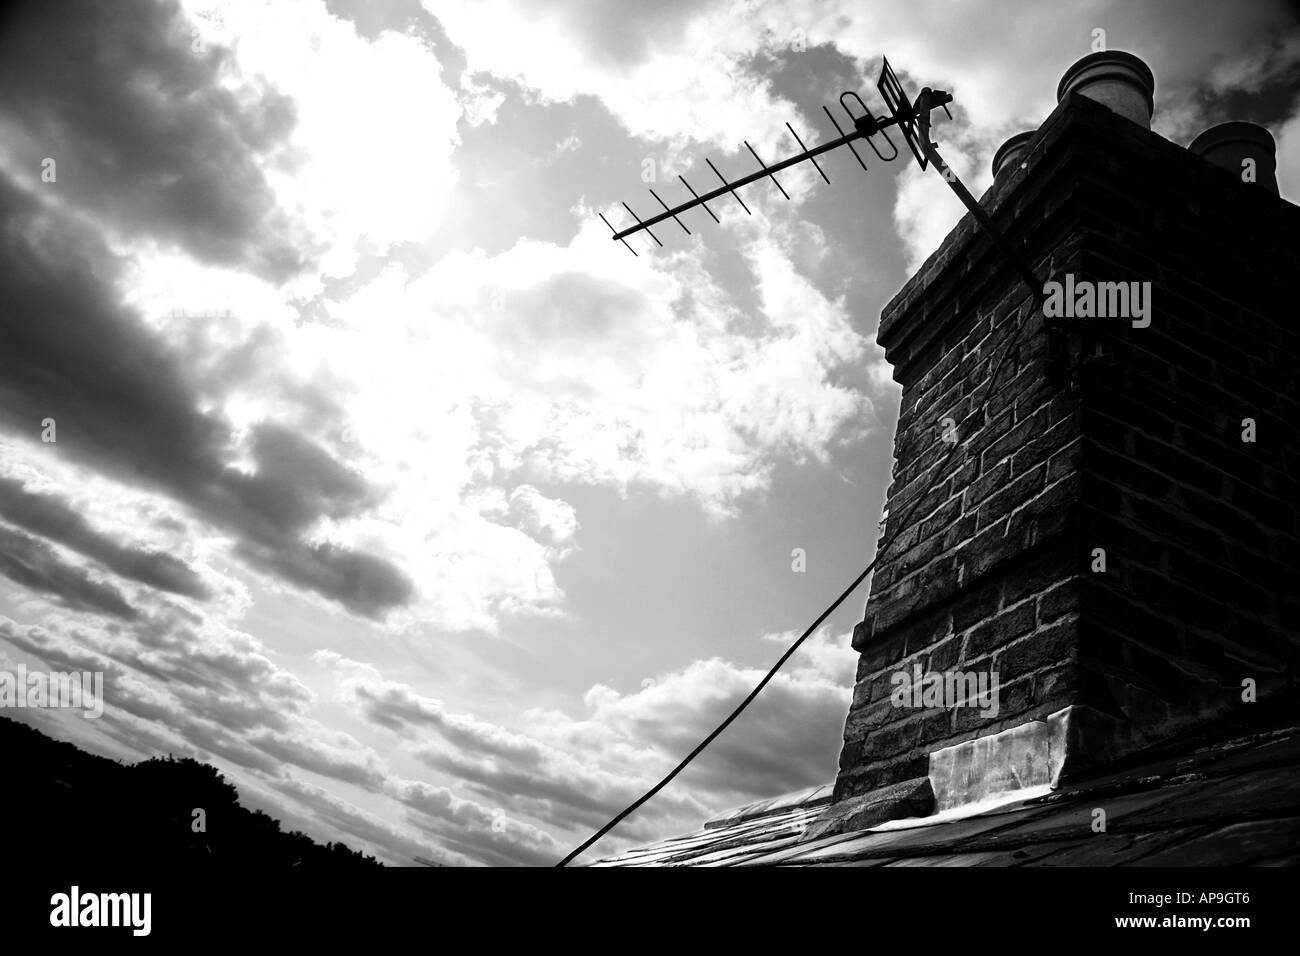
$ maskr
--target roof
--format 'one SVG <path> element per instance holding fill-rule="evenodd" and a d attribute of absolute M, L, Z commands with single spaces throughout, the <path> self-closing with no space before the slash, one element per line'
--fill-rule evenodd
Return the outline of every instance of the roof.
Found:
<path fill-rule="evenodd" d="M 807 839 L 805 831 L 830 803 L 829 786 L 749 805 L 714 818 L 695 832 L 631 850 L 598 862 L 595 866 L 768 865 L 933 866 L 1295 865 L 1300 862 L 1300 723 L 1207 744 L 1075 781 L 1052 791 L 1045 787 L 944 814 L 895 820 L 866 829 Z"/>

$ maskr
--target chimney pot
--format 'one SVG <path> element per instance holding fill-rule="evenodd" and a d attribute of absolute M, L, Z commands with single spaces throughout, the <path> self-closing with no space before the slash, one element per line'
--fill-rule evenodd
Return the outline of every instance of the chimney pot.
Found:
<path fill-rule="evenodd" d="M 1013 167 L 1019 163 L 1021 156 L 1025 151 L 1036 130 L 1029 130 L 1016 133 L 1005 141 L 997 150 L 993 156 L 991 166 L 995 178 L 1003 168 Z"/>
<path fill-rule="evenodd" d="M 1243 174 L 1243 161 L 1250 158 L 1255 161 L 1255 182 L 1265 187 L 1274 195 L 1279 194 L 1276 176 L 1276 142 L 1267 128 L 1254 123 L 1235 121 L 1212 126 L 1201 133 L 1188 145 L 1189 151 L 1239 177 Z"/>
<path fill-rule="evenodd" d="M 1076 92 L 1095 100 L 1146 129 L 1150 129 L 1154 103 L 1154 77 L 1148 66 L 1135 55 L 1122 51 L 1103 51 L 1090 54 L 1075 62 L 1064 74 L 1058 86 L 1057 97 L 1059 103 L 1069 92 Z"/>

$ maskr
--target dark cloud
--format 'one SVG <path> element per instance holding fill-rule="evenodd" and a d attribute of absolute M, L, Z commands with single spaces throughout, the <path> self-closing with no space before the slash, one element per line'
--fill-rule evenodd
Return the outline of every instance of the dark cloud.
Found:
<path fill-rule="evenodd" d="M 551 835 L 531 825 L 506 816 L 501 806 L 489 806 L 458 798 L 447 789 L 416 781 L 396 781 L 392 795 L 410 809 L 405 818 L 423 831 L 436 837 L 441 847 L 493 866 L 521 865 L 530 866 L 552 866 L 562 855 L 562 847 Z"/>
<path fill-rule="evenodd" d="M 281 547 L 265 548 L 246 543 L 240 546 L 239 553 L 256 564 L 299 586 L 328 596 L 356 613 L 370 617 L 379 617 L 388 609 L 408 603 L 415 592 L 411 579 L 395 565 L 384 559 L 330 545 L 306 545 L 299 542 L 280 542 Z"/>
<path fill-rule="evenodd" d="M 174 702 L 167 700 L 161 702 L 131 693 L 121 684 L 106 677 L 106 708 L 104 719 L 122 728 L 119 739 L 149 756 L 168 754 L 184 754 L 203 759 L 212 754 L 232 764 L 275 777 L 282 773 L 282 765 L 271 756 L 245 743 L 225 728 L 208 720 L 199 719 L 182 712 Z M 180 747 L 163 736 L 148 731 L 147 724 L 153 724 L 174 731 L 184 740 Z"/>
<path fill-rule="evenodd" d="M 353 688 L 352 693 L 364 717 L 381 726 L 394 731 L 403 731 L 412 725 L 425 725 L 440 726 L 445 723 L 447 716 L 440 703 L 420 697 L 409 688 L 403 685 L 390 684 L 378 689 L 359 684 Z"/>
<path fill-rule="evenodd" d="M 350 693 L 362 717 L 396 732 L 437 733 L 448 747 L 420 746 L 413 754 L 429 767 L 456 776 L 471 791 L 499 807 L 508 808 L 565 829 L 597 826 L 641 794 L 648 782 L 638 773 L 603 772 L 598 761 L 580 760 L 530 736 L 466 716 L 448 713 L 438 701 L 418 696 L 409 686 L 388 682 L 374 686 L 358 681 L 350 683 Z M 647 828 L 651 822 L 669 817 L 701 816 L 707 809 L 689 793 L 668 794 L 638 814 L 637 829 L 647 838 L 656 832 Z"/>
<path fill-rule="evenodd" d="M 354 784 L 363 788 L 377 790 L 384 786 L 384 774 L 377 764 L 368 759 L 369 754 L 358 749 L 358 744 L 340 734 L 333 735 L 347 749 L 335 751 L 315 740 L 281 734 L 265 733 L 248 739 L 252 746 L 279 760 L 324 776 Z"/>
<path fill-rule="evenodd" d="M 143 753 L 170 753 L 182 750 L 147 729 L 150 724 L 174 730 L 196 754 L 210 753 L 240 766 L 278 778 L 286 761 L 317 770 L 328 769 L 331 758 L 336 766 L 334 776 L 377 784 L 381 777 L 348 772 L 345 758 L 322 750 L 318 744 L 291 737 L 289 718 L 310 693 L 262 655 L 256 646 L 220 645 L 193 635 L 160 653 L 132 640 L 115 640 L 113 635 L 91 628 L 69 629 L 57 623 L 48 628 L 23 626 L 0 617 L 0 638 L 22 651 L 64 670 L 100 671 L 105 674 L 105 721 L 118 725 L 120 732 L 110 735 Z M 144 690 L 138 679 L 141 674 L 155 678 L 166 691 L 151 693 Z M 207 675 L 194 665 L 203 662 L 217 669 Z M 236 733 L 262 735 L 258 740 L 241 740 Z M 261 746 L 274 733 L 279 747 Z M 223 681 L 212 676 L 223 672 L 230 679 Z"/>
<path fill-rule="evenodd" d="M 407 808 L 406 821 L 433 840 L 426 844 L 375 818 L 326 791 L 289 776 L 270 785 L 312 813 L 315 819 L 329 827 L 333 839 L 338 833 L 367 842 L 394 863 L 410 867 L 418 856 L 457 865 L 472 863 L 502 866 L 549 866 L 558 860 L 564 848 L 545 832 L 512 819 L 497 819 L 492 808 L 455 797 L 448 789 L 415 781 L 391 780 L 390 794 Z M 299 820 L 299 815 L 259 794 L 249 794 L 252 806 L 264 805 L 286 819 Z"/>
<path fill-rule="evenodd" d="M 44 446 L 130 483 L 163 491 L 237 537 L 239 552 L 258 567 L 339 602 L 356 613 L 374 617 L 409 600 L 415 587 L 391 561 L 329 545 L 305 543 L 302 536 L 321 518 L 346 518 L 374 505 L 378 496 L 360 476 L 345 468 L 322 449 L 287 428 L 272 424 L 257 425 L 251 440 L 252 474 L 232 467 L 235 439 L 227 423 L 200 410 L 200 398 L 180 356 L 163 345 L 119 299 L 112 286 L 120 267 L 102 246 L 0 176 L 0 331 L 7 345 L 0 353 L 0 424 L 34 439 L 45 417 L 56 419 L 58 443 Z M 131 565 L 131 555 L 64 523 L 63 533 L 139 574 L 164 579 L 173 591 L 186 583 L 174 564 L 155 560 Z M 47 513 L 29 520 L 57 526 L 57 518 Z"/>
<path fill-rule="evenodd" d="M 683 776 L 683 783 L 731 806 L 823 784 L 834 779 L 851 679 L 844 675 L 842 683 L 830 684 L 823 678 L 795 671 L 777 676 L 734 729 L 718 739 Z M 633 738 L 672 756 L 687 753 L 745 698 L 759 675 L 721 661 L 698 661 L 659 687 L 623 698 L 605 719 Z"/>
<path fill-rule="evenodd" d="M 340 464 L 319 446 L 284 427 L 269 424 L 257 427 L 252 437 L 251 452 L 257 464 L 257 474 L 249 480 L 232 479 L 229 486 L 235 500 L 236 510 L 265 526 L 249 525 L 254 537 L 274 539 L 301 529 L 320 516 L 344 517 L 373 502 L 373 496 L 361 476 Z"/>
<path fill-rule="evenodd" d="M 195 32 L 174 1 L 109 4 L 83 0 L 42 0 L 14 6 L 0 25 L 0 117 L 16 124 L 25 134 L 9 142 L 19 166 L 41 188 L 129 236 L 147 235 L 182 246 L 197 258 L 216 264 L 244 267 L 275 280 L 285 279 L 304 265 L 302 248 L 289 236 L 287 217 L 278 210 L 258 160 L 282 142 L 294 124 L 293 102 L 272 89 L 255 85 L 232 89 L 218 80 L 229 53 L 220 49 L 197 54 L 192 47 Z M 56 160 L 57 182 L 42 184 L 37 176 L 46 157 Z"/>
<path fill-rule="evenodd" d="M 126 620 L 134 620 L 139 614 L 113 586 L 95 580 L 83 569 L 64 562 L 54 549 L 37 539 L 0 524 L 0 574 L 32 590 L 52 595 L 61 603 L 74 610 L 104 613 Z"/>
<path fill-rule="evenodd" d="M 223 694 L 207 688 L 171 685 L 171 691 L 189 717 L 205 720 L 223 729 L 239 734 L 262 730 L 268 727 L 288 729 L 288 715 L 274 710 L 250 687 L 236 688 L 231 692 Z"/>
<path fill-rule="evenodd" d="M 100 671 L 105 673 L 106 684 L 113 677 L 121 673 L 110 660 L 80 643 L 56 640 L 49 629 L 32 626 L 21 626 L 6 618 L 0 617 L 0 638 L 24 652 L 40 658 L 57 669 L 72 671 Z"/>
<path fill-rule="evenodd" d="M 115 573 L 158 589 L 199 599 L 206 599 L 210 594 L 197 574 L 183 562 L 169 555 L 124 546 L 90 527 L 85 518 L 73 510 L 64 498 L 28 492 L 19 482 L 0 478 L 0 517 L 28 531 L 64 545 L 79 553 L 96 561 Z"/>
<path fill-rule="evenodd" d="M 511 761 L 474 759 L 472 748 L 466 751 L 421 749 L 415 755 L 429 767 L 451 774 L 471 792 L 482 798 L 511 808 L 513 812 L 525 812 L 552 825 L 566 829 L 598 827 L 644 792 L 648 783 L 638 777 L 597 782 L 587 775 L 568 775 L 525 758 Z M 683 809 L 680 801 L 659 801 L 646 807 L 638 816 L 637 824 L 643 829 L 648 822 L 678 815 Z M 656 831 L 642 829 L 647 837 Z"/>
<path fill-rule="evenodd" d="M 684 753 L 689 752 L 752 687 L 757 674 L 719 660 L 700 661 L 635 694 L 620 696 L 609 690 L 593 699 L 596 709 L 587 720 L 553 726 L 549 739 L 450 712 L 437 700 L 421 696 L 408 686 L 344 667 L 343 686 L 357 713 L 374 724 L 427 742 L 432 731 L 441 742 L 420 744 L 410 752 L 425 765 L 456 778 L 467 792 L 489 803 L 569 832 L 597 827 L 644 792 L 655 776 Z M 717 741 L 683 776 L 681 785 L 644 808 L 624 831 L 625 838 L 649 838 L 684 820 L 697 820 L 725 808 L 826 783 L 834 778 L 848 688 L 852 684 L 854 655 L 847 651 L 847 638 L 820 635 L 804 665 L 777 678 L 736 729 Z"/>
<path fill-rule="evenodd" d="M 274 782 L 273 787 L 310 812 L 313 817 L 306 819 L 277 801 L 268 799 L 265 794 L 249 793 L 247 802 L 254 808 L 260 807 L 284 819 L 304 822 L 303 830 L 309 833 L 319 832 L 319 824 L 326 824 L 325 839 L 334 840 L 340 834 L 368 843 L 382 856 L 399 866 L 412 866 L 416 856 L 453 865 L 464 865 L 471 861 L 462 856 L 450 856 L 440 848 L 436 850 L 363 812 L 328 792 L 293 778 Z M 308 820 L 318 821 L 314 827 Z"/>

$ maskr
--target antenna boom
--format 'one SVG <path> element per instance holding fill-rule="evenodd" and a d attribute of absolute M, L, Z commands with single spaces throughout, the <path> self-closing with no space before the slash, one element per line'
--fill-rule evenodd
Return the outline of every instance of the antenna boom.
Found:
<path fill-rule="evenodd" d="M 830 181 L 815 158 L 847 144 L 864 171 L 866 166 L 852 145 L 853 140 L 866 139 L 881 160 L 887 162 L 897 156 L 897 147 L 890 156 L 882 154 L 871 137 L 891 126 L 898 126 L 923 169 L 929 160 L 928 140 L 921 139 L 928 134 L 928 110 L 951 102 L 952 96 L 943 91 L 924 90 L 925 95 L 915 104 L 910 100 L 888 62 L 884 58 L 879 88 L 891 114 L 883 117 L 873 116 L 858 94 L 842 94 L 840 102 L 853 121 L 853 129 L 846 134 L 829 110 L 825 110 L 840 136 L 811 149 L 807 148 L 788 122 L 787 127 L 803 151 L 769 166 L 764 164 L 748 141 L 744 143 L 759 165 L 759 169 L 737 180 L 728 181 L 710 161 L 705 159 L 722 184 L 701 196 L 681 177 L 683 183 L 693 196 L 691 200 L 671 208 L 651 189 L 651 194 L 665 211 L 643 220 L 624 203 L 624 207 L 636 221 L 635 225 L 616 232 L 609 223 L 613 240 L 626 242 L 627 237 L 642 231 L 647 232 L 658 245 L 663 245 L 650 228 L 672 218 L 690 235 L 690 230 L 678 217 L 682 213 L 702 205 L 715 222 L 718 218 L 707 205 L 708 201 L 731 195 L 747 212 L 751 211 L 737 192 L 739 188 L 769 177 L 787 199 L 790 198 L 774 174 L 805 161 L 811 161 L 823 179 Z M 864 114 L 856 117 L 844 98 L 853 95 Z M 886 132 L 885 141 L 893 146 Z"/>
<path fill-rule="evenodd" d="M 713 199 L 717 199 L 738 188 L 768 177 L 775 173 L 823 154 L 858 139 L 865 139 L 876 132 L 900 122 L 900 117 L 872 118 L 868 115 L 866 124 L 861 124 L 854 131 L 759 170 L 738 180 L 730 182 L 702 195 L 695 196 L 692 200 L 642 221 L 636 225 L 614 234 L 612 239 L 620 240 L 648 228 Z"/>

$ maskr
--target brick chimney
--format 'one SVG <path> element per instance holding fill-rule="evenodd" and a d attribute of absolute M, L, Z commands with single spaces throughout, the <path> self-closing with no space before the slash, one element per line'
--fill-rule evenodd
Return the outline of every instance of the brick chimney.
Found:
<path fill-rule="evenodd" d="M 1146 129 L 1141 116 L 1150 88 L 1126 96 L 1112 85 L 1097 97 L 1095 76 L 1113 85 L 1146 69 L 1127 53 L 1111 64 L 1095 54 L 1066 74 L 1094 82 L 1092 92 L 1063 83 L 1061 103 L 1001 172 L 981 202 L 1041 280 L 1061 283 L 1066 343 L 1063 376 L 1047 376 L 1044 315 L 968 214 L 882 313 L 879 336 L 902 392 L 884 539 L 899 534 L 881 558 L 852 646 L 861 654 L 831 809 L 822 831 L 972 802 L 1001 792 L 1046 784 L 1294 693 L 1300 668 L 1300 460 L 1296 440 L 1300 331 L 1293 285 L 1300 273 L 1300 208 Z M 1027 321 L 984 414 L 975 408 L 996 353 L 1020 315 Z M 981 688 L 988 696 L 954 704 L 953 688 Z M 963 444 L 944 464 L 945 434 Z M 921 497 L 905 528 L 894 526 Z"/>

